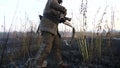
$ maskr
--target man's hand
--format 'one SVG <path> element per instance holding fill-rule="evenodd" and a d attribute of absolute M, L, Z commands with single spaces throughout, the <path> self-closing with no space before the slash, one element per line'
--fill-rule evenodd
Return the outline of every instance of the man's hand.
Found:
<path fill-rule="evenodd" d="M 66 21 L 65 18 L 61 18 L 60 20 L 60 24 L 61 23 Z"/>
<path fill-rule="evenodd" d="M 67 14 L 67 10 L 64 14 L 65 17 Z"/>
<path fill-rule="evenodd" d="M 63 12 L 62 12 L 66 17 L 67 13 L 67 9 L 66 8 L 62 6 L 62 7 Z"/>

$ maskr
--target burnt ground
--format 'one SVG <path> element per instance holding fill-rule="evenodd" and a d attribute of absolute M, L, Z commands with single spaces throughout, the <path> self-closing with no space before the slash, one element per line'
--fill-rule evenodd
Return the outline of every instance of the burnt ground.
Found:
<path fill-rule="evenodd" d="M 66 46 L 64 42 L 60 42 L 62 43 L 61 50 L 62 48 L 62 54 L 64 62 L 68 63 L 69 65 L 69 67 L 67 68 L 120 68 L 120 53 L 119 55 L 120 49 L 120 40 L 116 39 L 111 39 L 111 42 L 109 47 L 108 45 L 108 41 L 110 40 L 106 39 L 103 39 L 102 42 L 102 50 L 101 59 L 100 59 L 96 56 L 98 56 L 95 52 L 92 58 L 92 60 L 88 60 L 87 62 L 89 63 L 84 63 L 83 60 L 83 58 L 81 54 L 79 49 L 77 40 L 75 38 L 72 43 L 71 48 L 70 46 Z M 54 66 L 58 64 L 54 63 L 54 65 L 52 61 L 54 60 L 53 55 L 52 57 L 47 57 L 52 59 L 49 59 L 49 67 L 52 68 L 60 68 L 56 66 L 56 67 Z M 91 38 L 90 40 L 89 38 L 88 42 L 90 43 Z M 53 54 L 49 55 L 51 56 Z M 94 40 L 95 42 L 95 39 Z"/>
<path fill-rule="evenodd" d="M 69 64 L 69 67 L 67 68 L 120 68 L 120 53 L 119 55 L 120 49 L 120 39 L 111 39 L 110 45 L 112 46 L 108 46 L 108 41 L 110 40 L 106 39 L 103 39 L 102 42 L 102 46 L 101 57 L 99 60 L 98 58 L 96 53 L 95 52 L 92 58 L 92 60 L 88 60 L 87 62 L 83 62 L 84 59 L 83 58 L 80 52 L 80 50 L 78 46 L 78 42 L 77 39 L 74 39 L 72 42 L 71 46 L 67 46 L 63 40 L 67 40 L 68 42 L 70 39 L 71 38 L 66 38 L 61 40 L 61 44 L 62 56 L 65 63 Z M 6 47 L 5 50 L 3 58 L 1 59 L 0 60 L 1 64 L 0 68 L 14 68 L 18 67 L 21 68 L 25 68 L 24 65 L 28 58 L 34 57 L 34 56 L 36 53 L 38 49 L 36 49 L 36 47 L 31 45 L 30 48 L 27 53 L 25 53 L 24 52 L 25 51 L 21 51 L 21 41 L 19 40 L 13 39 L 9 39 L 9 42 L 8 42 Z M 56 60 L 55 59 L 55 58 L 52 51 L 51 52 L 47 59 L 48 63 L 48 68 L 59 68 L 59 67 Z M 3 45 L 1 44 L 4 44 L 4 40 L 2 39 L 0 39 L 1 49 L 0 54 L 0 58 L 1 58 Z M 88 39 L 88 43 L 90 43 L 90 40 L 92 39 Z M 11 54 L 13 58 L 12 59 L 10 58 Z M 23 56 L 23 52 L 25 54 Z M 19 52 L 19 56 L 18 54 Z M 94 40 L 95 42 L 95 39 Z"/>

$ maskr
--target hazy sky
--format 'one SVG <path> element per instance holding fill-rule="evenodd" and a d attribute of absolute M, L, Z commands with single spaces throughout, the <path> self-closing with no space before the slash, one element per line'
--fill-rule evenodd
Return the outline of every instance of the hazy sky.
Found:
<path fill-rule="evenodd" d="M 39 19 L 38 15 L 41 14 L 42 16 L 43 10 L 47 0 L 0 0 L 0 31 L 3 31 L 4 19 L 5 19 L 6 32 L 7 31 L 8 31 L 10 27 L 11 23 L 12 25 L 11 31 L 15 30 L 20 31 L 25 29 L 25 31 L 26 29 L 27 31 L 31 24 L 32 26 L 33 24 L 33 28 L 37 28 L 38 25 L 40 20 Z M 118 0 L 88 0 L 87 18 L 88 30 L 92 30 L 93 28 L 93 24 L 94 18 L 96 22 L 95 25 L 97 25 L 97 24 L 102 17 L 102 15 L 106 6 L 107 6 L 107 8 L 106 13 L 107 13 L 104 19 L 107 19 L 109 23 L 111 19 L 110 20 L 111 14 L 111 9 L 114 10 L 115 16 L 115 29 L 120 30 L 120 22 L 119 24 L 120 20 L 120 9 L 119 11 L 120 4 L 119 6 L 120 1 Z M 72 17 L 72 21 L 69 23 L 72 23 L 73 26 L 77 28 L 75 29 L 80 29 L 80 27 L 82 27 L 80 14 L 80 10 L 81 0 L 63 0 L 63 4 L 61 5 L 64 5 L 68 10 L 67 9 L 68 15 L 66 16 L 71 17 Z M 63 25 L 60 25 L 60 30 Z M 99 8 L 99 12 L 97 14 L 97 12 Z M 103 22 L 103 26 L 105 25 Z M 109 26 L 111 26 L 110 23 Z M 85 1 L 87 0 L 83 0 Z M 26 25 L 28 26 L 25 26 Z"/>

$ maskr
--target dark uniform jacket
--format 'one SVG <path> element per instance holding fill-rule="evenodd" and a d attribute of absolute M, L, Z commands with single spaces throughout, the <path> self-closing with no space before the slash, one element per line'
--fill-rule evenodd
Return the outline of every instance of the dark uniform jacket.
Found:
<path fill-rule="evenodd" d="M 43 13 L 43 17 L 40 23 L 40 30 L 42 31 L 46 31 L 51 33 L 55 35 L 57 35 L 58 25 L 59 21 L 60 13 L 64 13 L 62 14 L 66 13 L 66 9 L 58 3 L 58 0 L 48 0 Z"/>

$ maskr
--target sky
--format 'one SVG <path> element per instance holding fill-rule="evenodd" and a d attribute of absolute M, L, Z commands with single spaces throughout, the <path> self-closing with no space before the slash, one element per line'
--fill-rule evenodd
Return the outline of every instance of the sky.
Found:
<path fill-rule="evenodd" d="M 38 26 L 40 21 L 38 15 L 42 15 L 45 5 L 47 1 L 48 0 L 0 0 L 0 32 L 3 31 L 5 26 L 5 31 L 26 31 L 30 30 L 30 26 L 31 27 L 36 30 Z M 107 5 L 106 14 L 104 16 L 104 21 L 102 22 L 106 22 L 107 19 L 107 24 L 110 29 L 112 25 L 110 24 L 111 20 L 111 12 L 114 12 L 114 20 L 115 26 L 114 24 L 114 29 L 119 30 L 120 30 L 120 12 L 120 8 L 119 10 L 120 4 L 119 6 L 120 1 L 118 0 L 88 0 L 87 9 L 87 30 L 90 31 L 95 30 L 95 28 L 99 22 L 100 18 L 101 19 Z M 63 1 L 62 5 L 66 7 L 67 9 L 67 17 L 71 17 L 72 19 L 72 21 L 70 23 L 78 30 L 82 29 L 83 24 L 82 23 L 82 15 L 80 14 L 81 6 L 81 0 L 63 0 Z M 59 25 L 59 30 L 65 30 L 65 29 L 69 30 L 70 28 L 62 24 Z M 101 26 L 102 24 L 103 30 L 104 28 L 107 32 L 106 23 L 102 23 Z M 84 0 L 85 3 L 86 0 Z M 94 25 L 96 26 L 93 26 Z"/>

